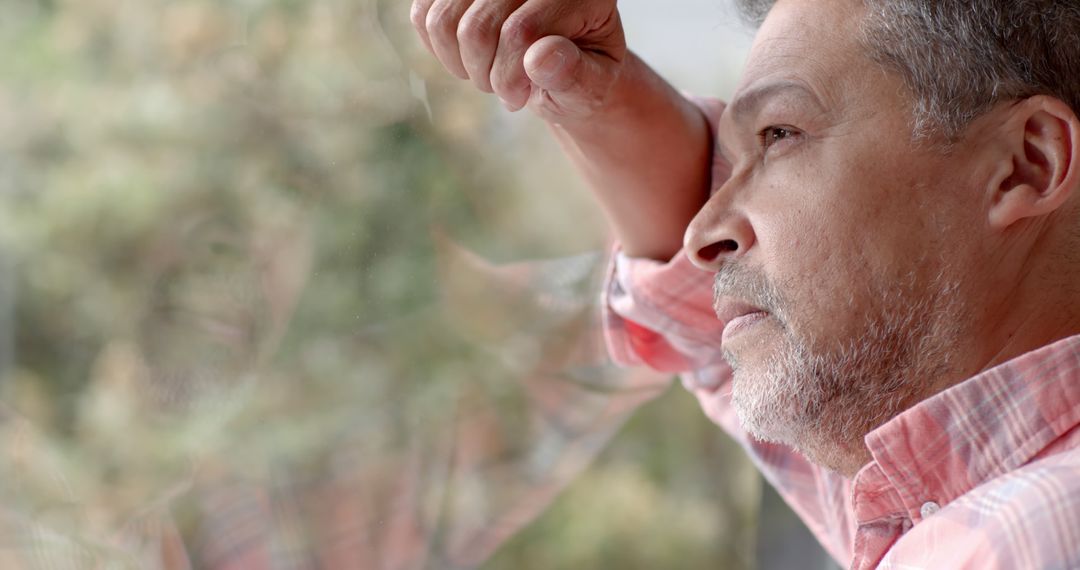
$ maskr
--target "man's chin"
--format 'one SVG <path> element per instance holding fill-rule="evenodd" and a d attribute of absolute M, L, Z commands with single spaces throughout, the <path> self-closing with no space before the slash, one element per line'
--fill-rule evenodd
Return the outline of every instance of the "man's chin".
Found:
<path fill-rule="evenodd" d="M 785 398 L 769 401 L 754 400 L 761 394 L 740 394 L 740 381 L 737 377 L 733 389 L 733 406 L 743 428 L 747 435 L 760 442 L 782 445 L 794 449 L 815 464 L 851 477 L 865 463 L 866 447 L 856 449 L 857 442 L 836 440 L 827 430 L 820 418 L 811 417 L 804 406 L 800 406 Z"/>
<path fill-rule="evenodd" d="M 787 373 L 758 359 L 743 359 L 734 370 L 732 389 L 732 405 L 745 431 L 759 441 L 782 444 L 801 449 L 805 447 L 817 447 L 824 437 L 822 415 L 827 407 L 815 386 L 807 385 L 808 379 Z"/>
<path fill-rule="evenodd" d="M 761 363 L 755 360 L 743 360 L 735 367 L 732 388 L 732 406 L 745 432 L 758 441 L 783 445 L 795 449 L 814 463 L 847 476 L 853 476 L 870 457 L 862 439 L 869 429 L 879 424 L 876 413 L 864 405 L 856 405 L 850 400 L 827 396 L 830 392 L 814 374 L 801 374 L 792 371 L 791 363 L 769 362 Z"/>
<path fill-rule="evenodd" d="M 796 443 L 794 437 L 799 430 L 795 424 L 802 423 L 795 419 L 801 415 L 800 411 L 794 404 L 790 386 L 784 386 L 773 377 L 760 368 L 755 361 L 737 360 L 737 364 L 733 365 L 734 373 L 732 388 L 732 405 L 746 432 L 758 440 L 792 445 Z"/>

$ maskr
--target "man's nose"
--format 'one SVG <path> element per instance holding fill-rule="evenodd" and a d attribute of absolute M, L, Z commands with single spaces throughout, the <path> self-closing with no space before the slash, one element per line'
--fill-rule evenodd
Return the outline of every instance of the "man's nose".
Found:
<path fill-rule="evenodd" d="M 720 200 L 718 194 L 712 197 L 690 223 L 684 236 L 684 249 L 689 258 L 696 266 L 709 271 L 718 271 L 723 264 L 744 255 L 755 243 L 755 235 L 749 220 L 744 215 L 730 209 L 728 204 Z"/>

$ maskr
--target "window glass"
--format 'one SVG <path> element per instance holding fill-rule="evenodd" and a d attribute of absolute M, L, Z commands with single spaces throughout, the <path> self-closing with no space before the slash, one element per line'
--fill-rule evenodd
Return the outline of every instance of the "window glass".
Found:
<path fill-rule="evenodd" d="M 451 568 L 754 568 L 759 482 L 737 448 L 701 415 L 689 394 L 674 390 L 646 406 L 602 453 L 617 425 L 595 428 L 628 373 L 605 364 L 595 325 L 608 244 L 603 219 L 537 119 L 508 113 L 448 74 L 420 46 L 408 24 L 408 2 L 383 0 L 10 0 L 0 4 L 0 382 L 0 568 Z M 683 0 L 675 7 L 637 0 L 623 7 L 632 45 L 683 88 L 725 95 L 749 40 L 722 3 Z M 570 487 L 539 515 L 564 483 Z"/>

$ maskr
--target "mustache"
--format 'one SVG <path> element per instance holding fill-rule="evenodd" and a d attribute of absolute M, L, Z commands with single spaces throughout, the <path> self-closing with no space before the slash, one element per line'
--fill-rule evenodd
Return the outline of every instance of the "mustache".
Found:
<path fill-rule="evenodd" d="M 715 309 L 722 298 L 734 299 L 749 304 L 782 318 L 788 303 L 778 287 L 770 281 L 762 271 L 736 262 L 730 262 L 724 264 L 715 275 L 713 291 L 713 305 Z"/>

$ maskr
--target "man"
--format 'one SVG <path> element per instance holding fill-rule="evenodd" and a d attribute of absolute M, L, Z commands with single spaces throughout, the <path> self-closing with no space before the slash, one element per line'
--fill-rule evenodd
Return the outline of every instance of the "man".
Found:
<path fill-rule="evenodd" d="M 510 111 L 528 107 L 547 122 L 592 186 L 620 242 L 606 296 L 609 349 L 618 361 L 680 373 L 709 416 L 738 438 L 835 559 L 853 568 L 1080 568 L 1080 255 L 1080 49 L 1073 40 L 1080 29 L 1080 8 L 1064 0 L 1019 3 L 995 0 L 846 0 L 746 2 L 743 11 L 761 25 L 732 104 L 691 104 L 626 49 L 615 0 L 415 0 L 412 19 L 421 37 L 449 71 L 498 96 Z"/>

